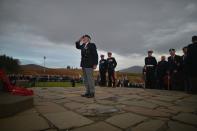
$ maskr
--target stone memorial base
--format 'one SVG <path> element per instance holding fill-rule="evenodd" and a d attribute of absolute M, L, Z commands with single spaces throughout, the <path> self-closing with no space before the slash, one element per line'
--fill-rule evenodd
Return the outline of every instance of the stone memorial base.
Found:
<path fill-rule="evenodd" d="M 7 92 L 0 91 L 0 118 L 14 115 L 15 114 L 21 112 L 25 110 L 33 107 L 33 97 L 31 96 L 21 96 L 13 95 Z"/>

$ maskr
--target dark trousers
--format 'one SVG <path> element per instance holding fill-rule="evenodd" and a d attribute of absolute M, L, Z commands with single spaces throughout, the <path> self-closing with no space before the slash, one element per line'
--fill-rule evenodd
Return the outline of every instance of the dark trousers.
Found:
<path fill-rule="evenodd" d="M 183 75 L 179 72 L 175 73 L 172 73 L 171 76 L 171 86 L 170 86 L 172 90 L 184 90 L 184 84 L 182 76 Z"/>
<path fill-rule="evenodd" d="M 100 71 L 100 86 L 106 86 L 106 71 Z"/>
<path fill-rule="evenodd" d="M 189 92 L 188 90 L 189 93 L 197 94 L 197 77 L 191 76 L 188 77 L 189 83 L 189 90 L 188 88 Z"/>
<path fill-rule="evenodd" d="M 151 68 L 149 68 L 148 70 L 147 68 L 146 77 L 145 85 L 146 87 L 144 88 L 150 88 L 151 89 L 155 88 L 156 82 L 155 78 L 156 80 L 155 75 L 155 69 Z"/>
<path fill-rule="evenodd" d="M 108 87 L 113 87 L 111 86 L 115 87 L 116 86 L 115 82 L 116 84 L 115 75 L 115 71 L 113 70 L 108 70 Z M 113 84 L 113 85 L 112 86 L 112 84 Z"/>
<path fill-rule="evenodd" d="M 183 79 L 184 91 L 189 92 L 191 89 L 191 85 L 188 73 L 183 72 L 182 75 Z"/>
<path fill-rule="evenodd" d="M 157 88 L 160 89 L 167 89 L 166 84 L 165 86 L 164 77 L 166 76 L 158 76 L 157 83 Z"/>
<path fill-rule="evenodd" d="M 0 79 L 0 91 L 3 91 L 3 83 Z"/>

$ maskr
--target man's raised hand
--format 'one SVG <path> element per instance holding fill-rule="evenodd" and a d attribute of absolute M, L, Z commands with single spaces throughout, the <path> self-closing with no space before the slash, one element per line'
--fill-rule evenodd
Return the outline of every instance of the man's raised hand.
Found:
<path fill-rule="evenodd" d="M 84 37 L 83 35 L 82 37 L 79 37 L 81 38 L 77 41 L 82 42 L 84 38 Z"/>

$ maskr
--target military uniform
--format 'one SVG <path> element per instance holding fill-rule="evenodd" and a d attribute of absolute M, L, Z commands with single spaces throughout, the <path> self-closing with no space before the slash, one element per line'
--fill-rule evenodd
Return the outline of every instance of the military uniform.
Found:
<path fill-rule="evenodd" d="M 108 69 L 107 67 L 108 71 L 108 86 L 111 87 L 112 87 L 112 83 L 114 87 L 116 86 L 115 83 L 116 83 L 115 76 L 115 69 L 117 65 L 117 63 L 114 57 L 109 57 L 111 58 L 107 58 L 107 62 L 108 66 L 107 65 Z"/>
<path fill-rule="evenodd" d="M 188 70 L 186 62 L 187 58 L 187 55 L 185 54 L 182 56 L 181 57 L 182 61 L 181 66 L 181 72 L 182 78 L 183 82 L 182 80 L 184 86 L 184 90 L 187 91 L 189 91 L 191 87 L 190 86 L 189 77 Z"/>
<path fill-rule="evenodd" d="M 107 68 L 108 64 L 107 66 L 107 60 L 105 59 L 101 59 L 99 62 L 99 66 L 100 80 L 100 86 L 106 86 L 106 76 Z"/>
<path fill-rule="evenodd" d="M 151 56 L 150 57 L 146 57 L 145 59 L 146 73 L 146 81 L 145 82 L 146 88 L 155 88 L 156 81 L 155 80 L 155 75 L 156 71 L 155 73 L 156 70 L 157 62 L 155 57 Z"/>
<path fill-rule="evenodd" d="M 170 74 L 171 80 L 170 88 L 174 90 L 180 90 L 180 85 L 181 87 L 180 81 L 181 77 L 180 79 L 181 73 L 180 75 L 181 65 L 182 61 L 181 56 L 175 55 L 176 56 L 171 57 L 173 56 L 168 57 L 168 70 Z"/>

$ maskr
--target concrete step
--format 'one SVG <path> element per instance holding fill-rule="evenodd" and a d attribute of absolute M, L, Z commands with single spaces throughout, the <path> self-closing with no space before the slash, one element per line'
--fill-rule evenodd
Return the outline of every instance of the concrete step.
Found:
<path fill-rule="evenodd" d="M 21 112 L 25 110 L 33 107 L 33 97 L 31 96 L 21 96 L 13 95 L 9 93 L 0 91 L 0 118 L 5 117 L 11 116 L 17 113 Z"/>

